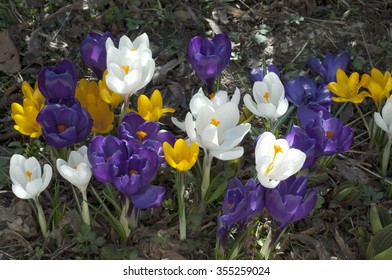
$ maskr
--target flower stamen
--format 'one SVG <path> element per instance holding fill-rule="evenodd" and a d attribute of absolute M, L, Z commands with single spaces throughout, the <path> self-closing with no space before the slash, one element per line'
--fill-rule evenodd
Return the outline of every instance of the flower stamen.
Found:
<path fill-rule="evenodd" d="M 33 172 L 27 171 L 25 173 L 27 177 L 28 177 L 30 182 L 32 181 L 32 178 L 31 178 L 33 174 L 31 173 Z"/>
<path fill-rule="evenodd" d="M 138 138 L 138 141 L 141 142 L 142 142 L 142 141 L 147 135 L 147 133 L 143 131 L 137 131 L 136 134 Z"/>
<path fill-rule="evenodd" d="M 270 94 L 268 91 L 266 92 L 265 93 L 263 96 L 267 102 L 268 103 L 270 103 L 269 98 L 270 98 Z"/>
<path fill-rule="evenodd" d="M 216 118 L 212 118 L 210 124 L 211 124 L 217 127 L 220 125 L 220 120 L 219 122 Z"/>

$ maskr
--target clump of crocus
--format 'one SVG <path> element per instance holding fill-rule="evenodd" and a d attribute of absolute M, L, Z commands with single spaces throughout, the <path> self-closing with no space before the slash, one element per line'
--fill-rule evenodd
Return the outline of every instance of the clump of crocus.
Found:
<path fill-rule="evenodd" d="M 250 124 L 239 124 L 239 111 L 238 106 L 235 102 L 229 101 L 217 107 L 208 102 L 198 107 L 196 119 L 190 111 L 186 116 L 185 125 L 187 134 L 190 140 L 197 143 L 204 150 L 203 175 L 203 179 L 201 188 L 202 192 L 202 200 L 204 200 L 210 184 L 210 171 L 213 157 L 222 160 L 231 160 L 236 159 L 242 156 L 244 152 L 244 148 L 238 146 L 244 137 L 250 130 Z"/>
<path fill-rule="evenodd" d="M 266 67 L 266 73 L 264 73 L 264 68 L 262 67 L 255 68 L 251 69 L 250 74 L 251 79 L 253 82 L 260 81 L 260 82 L 263 81 L 265 75 L 270 72 L 274 72 L 280 79 L 281 74 L 279 69 L 278 68 L 278 67 L 273 64 L 267 64 Z"/>
<path fill-rule="evenodd" d="M 17 197 L 23 199 L 32 199 L 37 207 L 38 219 L 42 234 L 45 238 L 49 234 L 45 217 L 42 207 L 39 202 L 38 197 L 48 186 L 52 177 L 52 167 L 48 164 L 43 165 L 43 173 L 40 165 L 38 161 L 35 157 L 25 158 L 23 155 L 15 154 L 11 157 L 10 166 L 10 178 L 12 182 L 12 190 Z"/>
<path fill-rule="evenodd" d="M 284 139 L 276 139 L 272 133 L 268 132 L 264 132 L 258 139 L 255 150 L 256 169 L 259 182 L 266 188 L 274 188 L 283 180 L 288 178 L 299 171 L 302 167 L 306 159 L 306 154 L 298 149 L 288 147 L 288 142 Z"/>
<path fill-rule="evenodd" d="M 188 144 L 184 139 L 178 139 L 173 145 L 167 142 L 163 142 L 163 150 L 167 163 L 172 167 L 177 170 L 176 177 L 176 182 L 175 187 L 177 192 L 178 208 L 179 219 L 180 229 L 180 240 L 186 240 L 186 220 L 184 199 L 185 185 L 185 173 L 193 167 L 196 162 L 198 158 L 199 150 L 199 145 L 195 142 Z"/>
<path fill-rule="evenodd" d="M 138 114 L 142 116 L 146 121 L 158 122 L 162 115 L 166 113 L 173 113 L 175 110 L 172 108 L 163 108 L 163 104 L 161 92 L 158 90 L 154 90 L 150 98 L 143 94 L 138 97 L 137 106 L 137 110 Z"/>
<path fill-rule="evenodd" d="M 155 178 L 159 167 L 158 154 L 151 148 L 142 147 L 133 141 L 121 140 L 114 136 L 96 136 L 91 141 L 88 148 L 88 157 L 92 167 L 92 172 L 94 176 L 98 181 L 110 183 L 116 187 L 124 196 L 125 200 L 120 218 L 120 223 L 122 224 L 126 237 L 130 234 L 129 225 L 132 229 L 137 227 L 137 216 L 138 209 L 143 209 L 161 206 L 165 191 L 163 187 L 159 186 L 151 185 L 151 181 Z M 128 210 L 132 205 L 132 212 L 130 217 L 128 217 Z"/>
<path fill-rule="evenodd" d="M 174 145 L 175 139 L 172 133 L 168 131 L 160 129 L 160 125 L 156 122 L 145 121 L 143 117 L 134 112 L 130 112 L 124 117 L 122 122 L 119 127 L 118 132 L 119 138 L 132 142 L 132 143 L 141 147 L 150 148 L 154 150 L 158 156 L 159 161 L 160 165 L 164 164 L 166 163 L 164 154 L 162 148 L 162 143 L 167 142 Z"/>
<path fill-rule="evenodd" d="M 311 71 L 321 76 L 325 83 L 336 82 L 336 72 L 340 69 L 345 72 L 347 69 L 350 59 L 349 53 L 346 51 L 339 54 L 335 57 L 330 53 L 327 53 L 323 62 L 318 58 L 310 58 L 307 63 L 307 65 Z"/>
<path fill-rule="evenodd" d="M 388 70 L 384 74 L 376 68 L 371 69 L 371 76 L 364 74 L 364 76 L 368 76 L 368 83 L 364 86 L 369 90 L 370 96 L 373 100 L 376 105 L 378 113 L 380 111 L 384 101 L 390 97 L 390 93 L 392 89 L 392 79 L 391 74 Z"/>
<path fill-rule="evenodd" d="M 309 78 L 301 76 L 298 76 L 292 80 L 286 81 L 284 84 L 286 96 L 287 100 L 298 107 L 303 104 L 318 104 L 326 107 L 332 104 L 331 93 L 326 87 L 325 84 L 317 83 L 313 80 Z"/>
<path fill-rule="evenodd" d="M 105 34 L 101 34 L 94 32 L 89 32 L 84 38 L 81 43 L 80 48 L 80 53 L 82 58 L 85 63 L 94 73 L 98 80 L 102 79 L 104 71 L 107 69 L 106 64 L 106 59 L 107 55 L 106 48 L 106 42 L 108 38 L 114 39 L 113 34 L 109 32 L 103 33 Z"/>
<path fill-rule="evenodd" d="M 188 58 L 190 63 L 198 76 L 207 87 L 209 94 L 214 92 L 213 87 L 216 79 L 228 64 L 231 56 L 231 41 L 227 33 L 223 34 L 216 34 L 211 40 L 207 38 L 203 38 L 199 36 L 193 37 L 188 46 Z"/>
<path fill-rule="evenodd" d="M 11 108 L 11 116 L 15 123 L 14 128 L 22 134 L 28 136 L 32 138 L 37 138 L 41 136 L 42 132 L 42 127 L 37 123 L 36 118 L 38 114 L 44 106 L 45 102 L 45 99 L 40 92 L 38 88 L 38 84 L 36 81 L 34 90 L 25 80 L 22 85 L 22 91 L 24 95 L 23 105 L 16 103 L 12 103 Z"/>
<path fill-rule="evenodd" d="M 78 99 L 82 107 L 87 110 L 91 117 L 93 121 L 93 125 L 91 131 L 94 133 L 99 133 L 103 134 L 112 131 L 113 127 L 114 117 L 114 113 L 110 110 L 110 106 L 105 102 L 101 99 L 97 82 L 93 81 L 88 81 L 85 79 L 81 79 L 76 89 L 75 97 Z"/>
<path fill-rule="evenodd" d="M 152 53 L 149 47 L 149 39 L 146 33 L 143 33 L 132 42 L 128 37 L 124 35 L 120 38 L 118 49 L 109 37 L 106 42 L 107 59 L 106 63 L 107 65 L 108 73 L 106 76 L 106 83 L 109 89 L 123 96 L 124 100 L 124 105 L 120 121 L 125 114 L 128 106 L 130 96 L 134 94 L 139 90 L 145 87 L 149 83 L 153 76 L 155 68 L 155 62 L 152 57 Z"/>
<path fill-rule="evenodd" d="M 91 117 L 87 111 L 81 107 L 80 103 L 74 98 L 68 98 L 60 100 L 56 103 L 46 105 L 40 112 L 37 117 L 37 122 L 42 126 L 43 136 L 48 144 L 56 148 L 61 148 L 69 146 L 75 143 L 80 143 L 85 140 L 91 131 L 93 123 Z"/>
<path fill-rule="evenodd" d="M 56 103 L 60 99 L 69 98 L 73 98 L 75 95 L 75 91 L 78 79 L 77 69 L 73 62 L 69 60 L 63 60 L 54 67 L 49 66 L 42 68 L 38 76 L 38 85 L 39 89 L 42 94 L 46 99 L 46 104 L 52 103 Z"/>
<path fill-rule="evenodd" d="M 91 170 L 91 166 L 87 156 L 87 146 L 83 146 L 75 151 L 71 151 L 67 161 L 61 159 L 57 159 L 56 163 L 57 169 L 61 176 L 73 185 L 78 188 L 82 195 L 82 218 L 85 223 L 90 227 L 90 217 L 88 204 L 87 199 L 87 188 L 91 178 L 92 174 Z"/>
<path fill-rule="evenodd" d="M 237 223 L 239 227 L 239 231 L 242 231 L 250 220 L 264 209 L 264 188 L 258 183 L 257 183 L 252 179 L 248 180 L 245 185 L 236 177 L 229 180 L 227 186 L 222 207 L 222 214 L 217 218 L 218 224 L 217 234 L 219 239 L 224 243 L 226 243 L 230 229 Z"/>
<path fill-rule="evenodd" d="M 254 114 L 261 117 L 266 118 L 270 123 L 271 128 L 275 120 L 285 114 L 288 109 L 288 101 L 285 97 L 285 90 L 283 85 L 281 81 L 277 75 L 273 72 L 269 72 L 264 78 L 262 82 L 255 82 L 252 89 L 253 99 L 248 93 L 244 97 L 244 103 L 249 110 Z"/>

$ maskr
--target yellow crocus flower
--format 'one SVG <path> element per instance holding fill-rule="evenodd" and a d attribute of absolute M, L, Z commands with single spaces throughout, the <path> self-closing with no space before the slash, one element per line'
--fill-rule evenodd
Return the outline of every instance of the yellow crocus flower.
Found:
<path fill-rule="evenodd" d="M 199 145 L 195 142 L 189 145 L 184 139 L 179 139 L 175 142 L 174 147 L 167 142 L 163 142 L 163 150 L 167 163 L 172 167 L 176 169 L 181 172 L 185 172 L 191 169 L 196 162 L 198 157 L 199 151 Z"/>
<path fill-rule="evenodd" d="M 359 92 L 361 88 L 365 86 L 369 81 L 369 75 L 362 75 L 361 79 L 359 79 L 359 74 L 356 72 L 352 73 L 349 78 L 344 71 L 339 68 L 336 73 L 337 82 L 332 82 L 327 85 L 328 90 L 329 90 L 337 96 L 332 96 L 332 100 L 336 102 L 351 102 L 357 104 L 363 102 L 364 98 L 370 96 L 370 95 L 367 91 L 363 91 Z"/>
<path fill-rule="evenodd" d="M 142 116 L 146 121 L 150 121 L 157 122 L 163 114 L 168 112 L 173 113 L 175 110 L 172 108 L 163 108 L 163 104 L 161 92 L 159 90 L 155 90 L 152 94 L 150 99 L 145 95 L 143 94 L 138 97 L 137 106 L 137 110 L 138 114 Z"/>
<path fill-rule="evenodd" d="M 89 81 L 83 78 L 79 81 L 78 87 L 77 85 L 75 93 L 75 98 L 79 101 L 82 107 L 86 109 L 91 105 L 97 105 L 101 99 L 99 94 L 99 90 L 98 85 L 95 81 Z"/>
<path fill-rule="evenodd" d="M 42 127 L 36 122 L 36 118 L 38 114 L 45 104 L 45 99 L 39 91 L 37 81 L 35 84 L 34 90 L 25 80 L 22 85 L 22 91 L 25 97 L 23 101 L 23 105 L 16 103 L 12 103 L 11 108 L 11 116 L 15 123 L 14 128 L 22 134 L 28 136 L 32 138 L 37 138 L 41 136 L 42 132 Z"/>
<path fill-rule="evenodd" d="M 120 103 L 124 101 L 124 99 L 121 95 L 114 92 L 107 87 L 106 81 L 106 77 L 108 73 L 108 70 L 105 70 L 105 71 L 102 78 L 103 79 L 98 82 L 99 92 L 101 99 L 111 106 L 112 109 L 116 108 Z"/>
<path fill-rule="evenodd" d="M 377 107 L 377 111 L 379 112 L 385 99 L 389 98 L 390 96 L 390 92 L 392 89 L 392 79 L 391 74 L 388 70 L 384 74 L 379 70 L 375 68 L 374 67 L 371 71 L 371 76 L 364 74 L 369 77 L 369 81 L 365 86 L 369 91 L 370 92 L 370 96 L 374 101 Z"/>
<path fill-rule="evenodd" d="M 92 132 L 102 134 L 108 133 L 113 130 L 114 114 L 110 109 L 110 106 L 106 103 L 102 101 L 95 105 L 91 105 L 88 107 L 88 111 L 93 119 L 93 123 Z"/>

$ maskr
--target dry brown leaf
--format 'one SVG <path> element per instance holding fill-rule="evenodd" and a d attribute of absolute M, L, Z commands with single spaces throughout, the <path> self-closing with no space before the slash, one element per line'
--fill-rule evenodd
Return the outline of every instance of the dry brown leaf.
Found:
<path fill-rule="evenodd" d="M 6 30 L 0 30 L 0 70 L 9 74 L 14 74 L 21 70 L 20 59 L 18 51 L 15 46 Z"/>

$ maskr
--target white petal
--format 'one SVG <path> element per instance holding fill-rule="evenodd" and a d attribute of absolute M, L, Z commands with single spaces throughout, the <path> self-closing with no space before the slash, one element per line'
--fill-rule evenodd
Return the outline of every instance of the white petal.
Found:
<path fill-rule="evenodd" d="M 272 84 L 271 83 L 270 101 L 272 103 L 276 106 L 278 106 L 279 102 L 285 97 L 285 92 L 283 84 L 279 81 Z"/>
<path fill-rule="evenodd" d="M 231 102 L 227 102 L 229 103 L 224 104 L 217 109 L 214 117 L 221 123 L 217 126 L 220 135 L 229 129 L 233 128 L 234 127 L 238 124 L 239 120 L 239 111 L 238 107 L 235 103 Z"/>
<path fill-rule="evenodd" d="M 11 158 L 10 162 L 10 166 L 24 166 L 24 162 L 26 161 L 26 158 L 23 156 L 19 154 L 14 154 Z"/>
<path fill-rule="evenodd" d="M 387 102 L 382 109 L 382 116 L 387 126 L 390 126 L 392 123 L 392 104 L 391 102 Z"/>
<path fill-rule="evenodd" d="M 27 183 L 26 188 L 27 196 L 29 196 L 31 198 L 36 199 L 39 195 L 45 188 L 43 188 L 43 182 L 41 178 L 36 178 L 38 179 L 32 180 L 33 181 Z"/>
<path fill-rule="evenodd" d="M 261 114 L 258 109 L 257 106 L 258 105 L 254 102 L 249 94 L 246 94 L 244 97 L 244 103 L 247 108 L 254 114 L 258 116 L 261 116 Z"/>
<path fill-rule="evenodd" d="M 30 157 L 25 161 L 25 165 L 24 169 L 26 172 L 28 171 L 32 173 L 31 180 L 33 180 L 37 178 L 41 178 L 41 167 L 38 161 L 35 157 Z"/>
<path fill-rule="evenodd" d="M 219 149 L 219 145 L 218 130 L 214 125 L 210 125 L 206 127 L 205 128 L 201 133 L 199 132 L 201 138 L 203 143 L 203 146 L 207 149 L 211 151 Z"/>
<path fill-rule="evenodd" d="M 260 158 L 267 156 L 267 157 L 272 158 L 274 154 L 274 146 L 273 148 L 276 139 L 274 135 L 272 133 L 268 132 L 264 132 L 260 137 L 256 145 L 255 152 L 256 163 L 258 162 Z"/>
<path fill-rule="evenodd" d="M 253 93 L 253 97 L 256 103 L 256 104 L 263 103 L 267 102 L 264 96 L 266 92 L 270 92 L 268 93 L 271 94 L 269 89 L 265 81 L 259 82 L 261 81 L 256 81 L 253 86 L 252 93 Z"/>
<path fill-rule="evenodd" d="M 287 112 L 288 108 L 288 100 L 285 98 L 281 100 L 278 104 L 278 106 L 276 110 L 276 117 L 279 117 L 283 115 Z"/>
<path fill-rule="evenodd" d="M 226 151 L 220 150 L 212 151 L 211 154 L 213 156 L 220 160 L 231 160 L 239 158 L 243 155 L 244 151 L 243 147 L 236 147 L 228 151 L 227 149 Z"/>
<path fill-rule="evenodd" d="M 142 33 L 144 34 L 139 35 L 133 42 L 134 47 L 139 49 L 140 48 L 149 48 L 149 39 L 147 34 L 146 33 Z"/>
<path fill-rule="evenodd" d="M 21 185 L 17 184 L 13 184 L 12 186 L 12 190 L 15 195 L 19 198 L 24 199 L 30 199 L 32 198 Z"/>
<path fill-rule="evenodd" d="M 175 125 L 180 129 L 184 131 L 185 131 L 185 121 L 183 122 L 178 121 L 178 119 L 174 117 L 172 117 L 171 120 L 173 123 Z"/>
<path fill-rule="evenodd" d="M 198 114 L 200 108 L 204 106 L 211 106 L 211 100 L 205 96 L 204 92 L 200 89 L 192 98 L 190 102 L 190 110 L 193 116 L 196 118 Z"/>
<path fill-rule="evenodd" d="M 226 131 L 222 136 L 220 147 L 221 150 L 229 150 L 233 148 L 239 144 L 247 133 L 248 133 L 251 127 L 252 126 L 248 123 L 246 124 L 242 124 L 235 127 L 231 129 Z"/>
<path fill-rule="evenodd" d="M 189 112 L 188 112 L 185 119 L 185 129 L 188 136 L 192 141 L 196 141 L 196 137 L 195 122 L 193 119 L 192 114 Z"/>
<path fill-rule="evenodd" d="M 43 173 L 42 180 L 43 182 L 42 191 L 46 189 L 48 186 L 51 180 L 52 176 L 52 168 L 49 164 L 45 164 L 43 168 Z"/>
<path fill-rule="evenodd" d="M 381 116 L 380 113 L 376 112 L 374 114 L 374 119 L 377 125 L 383 130 L 387 132 L 388 132 L 388 128 L 387 125 L 384 120 Z"/>
<path fill-rule="evenodd" d="M 27 177 L 24 170 L 24 167 L 22 167 L 18 165 L 13 165 L 11 166 L 10 167 L 10 178 L 13 184 L 19 185 L 23 187 L 25 187 L 27 183 Z"/>
<path fill-rule="evenodd" d="M 261 103 L 257 105 L 258 109 L 259 113 L 260 111 L 261 116 L 272 120 L 276 119 L 275 115 L 276 113 L 276 107 L 271 103 Z"/>

